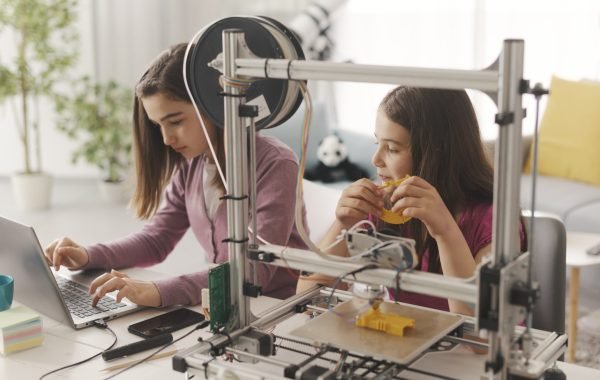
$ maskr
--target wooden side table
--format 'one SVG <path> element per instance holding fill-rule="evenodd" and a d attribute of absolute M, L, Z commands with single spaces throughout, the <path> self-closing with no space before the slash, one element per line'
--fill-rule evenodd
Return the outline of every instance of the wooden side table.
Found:
<path fill-rule="evenodd" d="M 600 256 L 593 256 L 586 253 L 587 249 L 596 244 L 600 243 L 600 234 L 572 232 L 567 232 L 566 255 L 566 263 L 570 271 L 569 299 L 568 336 L 568 359 L 571 363 L 576 361 L 577 324 L 580 281 L 580 271 L 582 267 L 600 265 Z"/>

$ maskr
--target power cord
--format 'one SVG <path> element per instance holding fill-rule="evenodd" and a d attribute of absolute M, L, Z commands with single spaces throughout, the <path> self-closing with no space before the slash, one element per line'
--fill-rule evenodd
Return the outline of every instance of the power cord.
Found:
<path fill-rule="evenodd" d="M 169 346 L 179 341 L 188 336 L 195 331 L 201 329 L 205 328 L 211 323 L 205 320 L 196 326 L 191 330 L 182 336 L 164 345 L 149 355 L 130 365 L 117 372 L 110 376 L 103 379 L 103 380 L 107 380 L 111 379 L 136 366 L 150 359 L 154 356 L 162 351 Z"/>
<path fill-rule="evenodd" d="M 117 341 L 117 336 L 115 332 L 108 326 L 105 320 L 100 319 L 93 322 L 95 327 L 105 330 L 108 330 L 114 338 L 114 340 L 110 346 L 96 354 L 83 360 L 64 366 L 46 373 L 41 376 L 38 380 L 41 380 L 50 375 L 65 369 L 73 367 L 87 362 L 101 355 L 105 351 L 110 349 L 116 345 Z"/>
<path fill-rule="evenodd" d="M 341 281 L 345 279 L 348 276 L 354 276 L 359 273 L 366 270 L 372 269 L 376 269 L 379 267 L 375 264 L 369 264 L 362 267 L 348 272 L 337 277 L 332 287 L 332 289 L 330 295 L 328 299 L 327 309 L 331 309 L 333 297 L 335 292 Z"/>

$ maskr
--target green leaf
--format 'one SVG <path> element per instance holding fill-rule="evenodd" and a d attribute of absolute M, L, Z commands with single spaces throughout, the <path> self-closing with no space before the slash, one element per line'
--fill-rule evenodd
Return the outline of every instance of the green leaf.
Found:
<path fill-rule="evenodd" d="M 115 179 L 124 178 L 124 173 L 131 165 L 132 128 L 131 123 L 131 114 L 133 106 L 131 91 L 114 81 L 95 83 L 87 76 L 83 76 L 74 82 L 74 90 L 68 96 L 64 95 L 57 96 L 57 104 L 61 104 L 58 121 L 59 129 L 67 134 L 71 138 L 80 142 L 81 146 L 74 154 L 104 171 L 104 177 Z"/>
<path fill-rule="evenodd" d="M 25 157 L 25 173 L 38 171 L 42 168 L 33 168 L 29 165 L 31 152 L 40 150 L 36 145 L 40 140 L 38 129 L 33 127 L 39 123 L 33 110 L 38 98 L 44 96 L 53 99 L 56 85 L 66 79 L 65 74 L 76 61 L 79 48 L 76 21 L 77 0 L 0 0 L 0 37 L 8 36 L 16 42 L 14 52 L 3 46 L 0 56 L 0 103 L 4 103 L 8 98 L 20 97 L 25 99 L 26 107 L 18 107 L 21 114 L 16 116 L 18 120 L 23 120 L 27 138 L 22 140 Z M 2 62 L 2 56 L 16 56 L 14 62 Z"/>

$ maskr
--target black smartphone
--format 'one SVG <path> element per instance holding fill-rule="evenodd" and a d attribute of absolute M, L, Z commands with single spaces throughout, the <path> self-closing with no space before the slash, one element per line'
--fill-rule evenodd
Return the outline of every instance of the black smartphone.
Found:
<path fill-rule="evenodd" d="M 147 338 L 175 331 L 194 324 L 201 322 L 205 319 L 204 315 L 186 308 L 182 308 L 173 310 L 157 316 L 132 324 L 128 326 L 128 331 L 136 335 Z"/>

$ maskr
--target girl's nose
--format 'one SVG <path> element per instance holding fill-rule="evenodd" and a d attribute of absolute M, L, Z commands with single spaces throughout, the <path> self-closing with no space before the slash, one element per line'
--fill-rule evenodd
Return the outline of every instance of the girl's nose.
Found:
<path fill-rule="evenodd" d="M 383 162 L 380 158 L 379 151 L 381 150 L 378 148 L 374 154 L 371 159 L 372 164 L 376 167 L 381 167 L 383 166 Z"/>
<path fill-rule="evenodd" d="M 171 146 L 176 143 L 176 137 L 167 133 L 166 134 L 163 130 L 162 136 L 163 134 L 163 141 L 165 145 Z"/>

